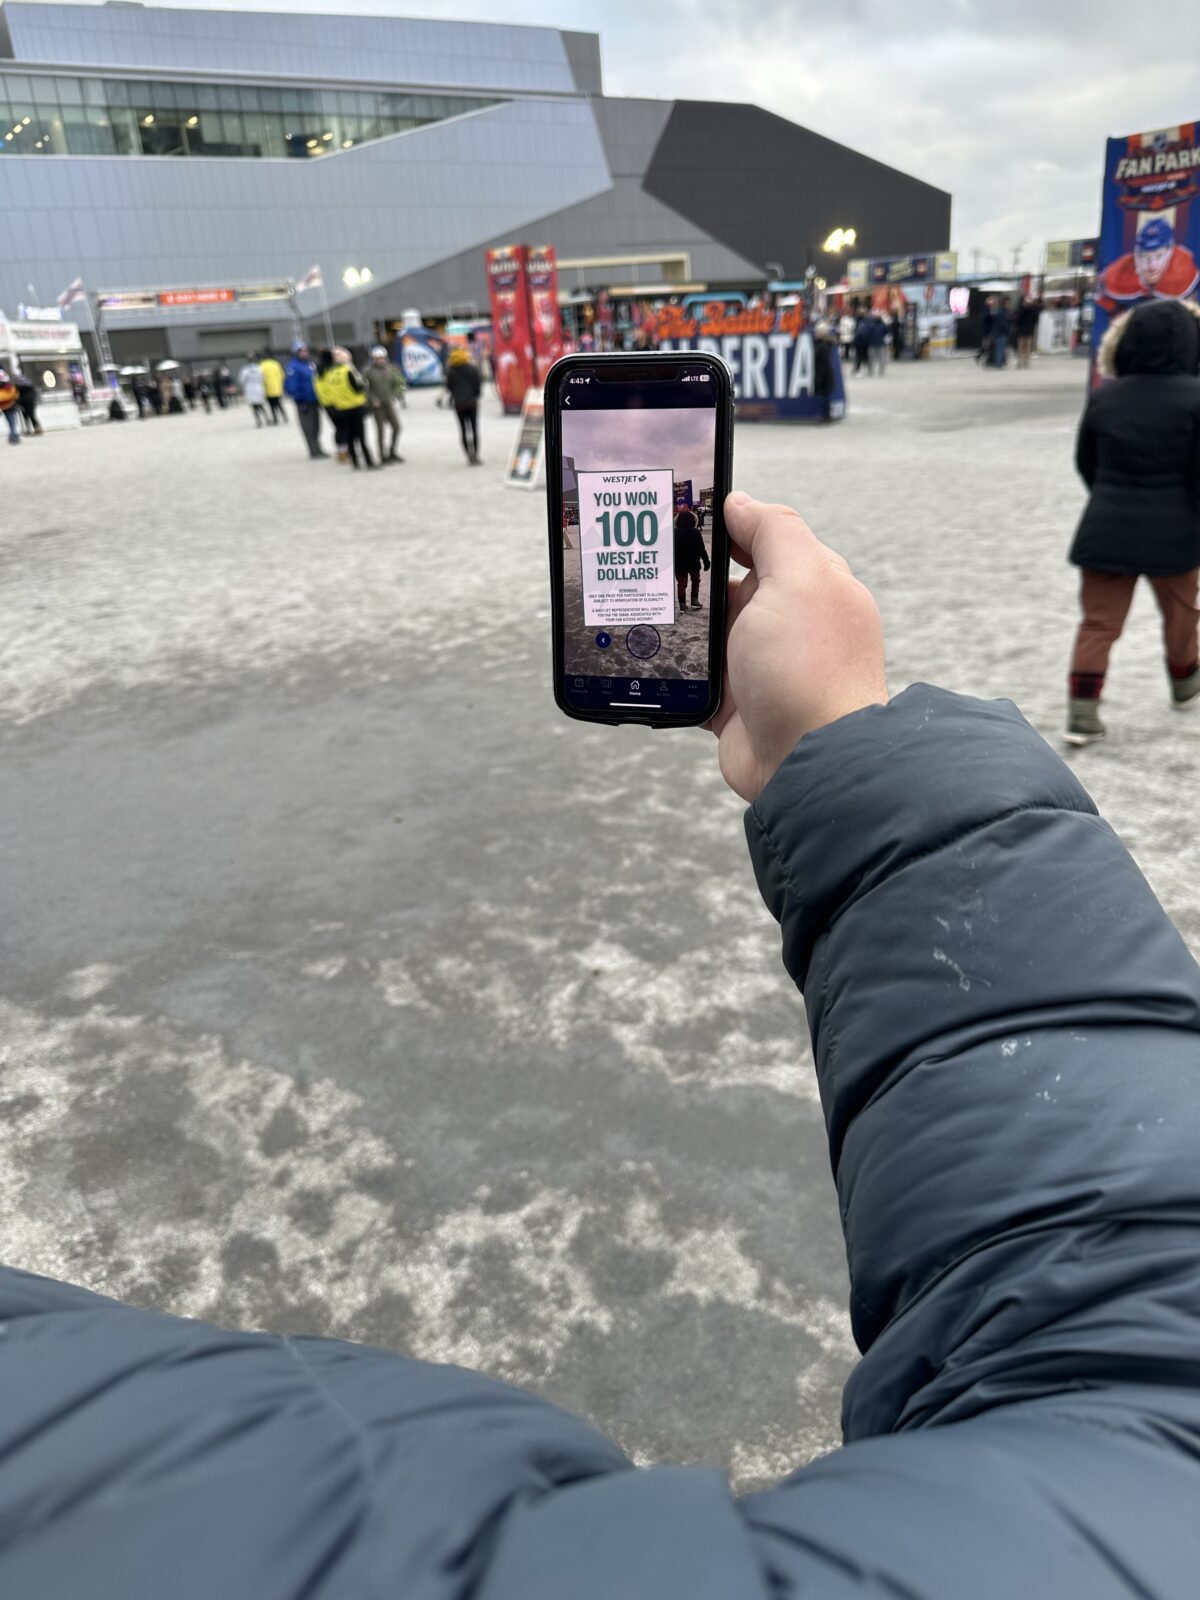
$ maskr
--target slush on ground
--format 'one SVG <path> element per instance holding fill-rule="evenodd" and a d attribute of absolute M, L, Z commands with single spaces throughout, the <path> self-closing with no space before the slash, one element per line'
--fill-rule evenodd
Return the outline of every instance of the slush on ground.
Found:
<path fill-rule="evenodd" d="M 560 716 L 551 697 L 547 536 L 543 497 L 502 489 L 501 468 L 517 427 L 488 397 L 481 415 L 483 470 L 464 466 L 453 418 L 418 392 L 404 414 L 403 465 L 370 474 L 306 459 L 297 426 L 256 431 L 246 408 L 48 435 L 0 453 L 2 842 L 7 913 L 0 928 L 0 1256 L 150 1307 L 251 1327 L 335 1334 L 503 1375 L 592 1418 L 639 1458 L 725 1465 L 742 1488 L 771 1478 L 837 1442 L 839 1390 L 854 1360 L 839 1220 L 800 1003 L 781 968 L 778 934 L 751 879 L 738 802 L 721 784 L 710 734 L 587 727 Z M 1011 697 L 1053 743 L 1063 724 L 1077 576 L 1064 557 L 1084 497 L 1071 465 L 1086 365 L 1053 357 L 1024 372 L 933 362 L 850 380 L 850 419 L 829 428 L 745 424 L 736 431 L 735 483 L 763 499 L 794 503 L 876 592 L 885 619 L 892 690 L 922 678 L 974 695 Z M 1114 656 L 1106 704 L 1110 739 L 1071 760 L 1193 947 L 1200 947 L 1200 860 L 1191 806 L 1200 723 L 1171 712 L 1153 602 L 1145 593 Z"/>

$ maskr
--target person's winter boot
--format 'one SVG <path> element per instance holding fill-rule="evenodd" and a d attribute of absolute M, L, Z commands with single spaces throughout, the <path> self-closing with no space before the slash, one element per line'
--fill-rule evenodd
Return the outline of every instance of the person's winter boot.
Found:
<path fill-rule="evenodd" d="M 1105 737 L 1107 731 L 1099 716 L 1099 701 L 1095 699 L 1070 699 L 1068 721 L 1064 737 L 1066 744 L 1079 747 L 1093 743 Z"/>
<path fill-rule="evenodd" d="M 1179 679 L 1174 677 L 1171 681 L 1172 704 L 1174 709 L 1182 711 L 1194 709 L 1200 702 L 1200 666 L 1186 677 Z"/>

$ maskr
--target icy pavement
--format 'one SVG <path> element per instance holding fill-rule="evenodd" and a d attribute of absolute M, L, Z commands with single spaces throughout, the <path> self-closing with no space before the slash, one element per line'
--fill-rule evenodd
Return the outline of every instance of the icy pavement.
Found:
<path fill-rule="evenodd" d="M 0 447 L 0 717 L 5 913 L 0 929 L 0 1257 L 153 1306 L 284 1331 L 333 1332 L 522 1380 L 611 1430 L 638 1457 L 724 1464 L 750 1486 L 837 1442 L 838 1390 L 853 1360 L 838 1221 L 802 1019 L 745 857 L 740 804 L 722 788 L 709 735 L 582 729 L 557 715 L 549 695 L 546 542 L 542 497 L 502 489 L 499 476 L 515 424 L 485 409 L 482 470 L 464 466 L 452 417 L 418 394 L 405 414 L 404 465 L 368 475 L 305 459 L 296 427 L 256 432 L 246 411 L 157 419 Z M 919 676 L 980 695 L 1010 695 L 1048 736 L 1061 726 L 1075 581 L 1063 558 L 1083 498 L 1070 467 L 1083 367 L 1062 358 L 1000 375 L 955 362 L 852 380 L 852 419 L 830 429 L 745 426 L 737 436 L 737 481 L 761 497 L 792 500 L 875 588 L 885 614 L 894 689 Z M 1200 939 L 1200 880 L 1191 808 L 1200 725 L 1169 711 L 1149 594 L 1139 598 L 1111 678 L 1111 741 L 1072 760 L 1193 943 Z"/>

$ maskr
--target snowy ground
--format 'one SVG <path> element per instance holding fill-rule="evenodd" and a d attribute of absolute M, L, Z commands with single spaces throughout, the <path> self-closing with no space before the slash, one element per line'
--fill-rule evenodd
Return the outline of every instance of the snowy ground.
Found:
<path fill-rule="evenodd" d="M 255 431 L 245 411 L 160 419 L 0 446 L 0 735 L 4 740 L 0 819 L 6 913 L 0 926 L 0 1257 L 144 1303 L 245 1325 L 345 1334 L 435 1358 L 468 1362 L 530 1384 L 611 1429 L 638 1458 L 717 1462 L 751 1485 L 836 1442 L 839 1388 L 852 1362 L 838 1224 L 803 1025 L 745 857 L 739 803 L 721 786 L 709 735 L 586 728 L 558 716 L 550 699 L 544 502 L 498 481 L 514 424 L 485 409 L 482 470 L 464 466 L 452 417 L 418 395 L 405 415 L 404 466 L 369 474 L 306 460 L 296 428 Z M 921 676 L 970 693 L 1012 696 L 1049 737 L 1061 726 L 1075 583 L 1063 557 L 1082 498 L 1069 463 L 1084 376 L 1081 364 L 1047 358 L 1026 374 L 948 362 L 851 380 L 851 419 L 833 428 L 742 427 L 735 479 L 761 497 L 793 500 L 877 590 L 887 625 L 893 688 Z M 1111 742 L 1072 759 L 1194 945 L 1200 943 L 1200 872 L 1191 806 L 1200 726 L 1169 711 L 1149 595 L 1140 597 L 1111 677 Z"/>

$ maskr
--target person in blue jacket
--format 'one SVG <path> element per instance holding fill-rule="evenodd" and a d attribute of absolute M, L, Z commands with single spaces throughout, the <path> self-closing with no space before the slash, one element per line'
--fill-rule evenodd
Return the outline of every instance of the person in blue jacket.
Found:
<path fill-rule="evenodd" d="M 296 405 L 301 430 L 311 459 L 325 459 L 327 455 L 320 446 L 320 426 L 321 408 L 314 389 L 315 364 L 306 344 L 298 340 L 293 346 L 293 352 L 285 373 L 285 391 Z"/>
<path fill-rule="evenodd" d="M 870 594 L 792 511 L 733 494 L 724 517 L 746 576 L 732 586 L 724 696 L 713 724 L 724 779 L 745 801 L 750 855 L 766 905 L 781 924 L 785 967 L 804 994 L 849 1264 L 851 1322 L 862 1357 L 843 1394 L 844 1447 L 739 1500 L 716 1470 L 668 1465 L 639 1468 L 588 1422 L 491 1378 L 337 1341 L 239 1333 L 139 1310 L 14 1268 L 0 1274 L 0 1594 L 113 1600 L 791 1600 L 1194 1600 L 1200 1553 L 1200 971 L 1132 860 L 1071 772 L 1008 702 L 984 702 L 920 684 L 889 697 L 879 614 Z"/>

